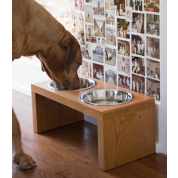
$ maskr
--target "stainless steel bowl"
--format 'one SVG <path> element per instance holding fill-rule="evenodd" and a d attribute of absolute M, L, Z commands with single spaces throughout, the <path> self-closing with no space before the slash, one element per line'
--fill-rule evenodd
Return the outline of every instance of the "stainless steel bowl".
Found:
<path fill-rule="evenodd" d="M 99 90 L 94 90 L 83 93 L 80 98 L 83 102 L 90 104 L 97 105 L 119 105 L 130 102 L 134 99 L 134 95 L 131 93 L 123 90 L 113 89 L 97 89 Z"/>
<path fill-rule="evenodd" d="M 95 84 L 97 84 L 95 80 L 87 78 L 80 78 L 80 81 L 82 88 L 81 88 L 77 90 L 71 90 L 74 91 L 85 90 L 93 87 L 97 85 Z M 48 87 L 52 89 L 58 90 L 62 90 L 61 89 L 57 87 L 55 83 L 52 81 L 51 80 L 48 84 Z M 63 90 L 66 91 L 70 91 L 68 90 Z"/>

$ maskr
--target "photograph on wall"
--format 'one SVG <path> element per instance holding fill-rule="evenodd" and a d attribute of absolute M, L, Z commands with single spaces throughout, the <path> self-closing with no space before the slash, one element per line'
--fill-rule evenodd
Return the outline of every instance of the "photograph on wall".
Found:
<path fill-rule="evenodd" d="M 160 36 L 160 16 L 158 15 L 151 14 L 147 14 L 147 23 L 146 21 L 147 34 L 153 35 Z"/>
<path fill-rule="evenodd" d="M 145 20 L 145 18 L 144 14 L 138 13 L 133 13 L 133 14 L 132 29 L 130 30 L 134 33 L 143 33 L 144 35 L 145 31 L 145 24 L 144 26 L 145 22 L 144 24 Z"/>
<path fill-rule="evenodd" d="M 147 59 L 147 68 L 146 73 L 148 77 L 153 78 L 159 80 L 160 80 L 160 63 L 159 62 Z"/>
<path fill-rule="evenodd" d="M 91 47 L 91 43 L 86 43 L 86 46 L 81 46 L 82 59 L 83 58 L 90 60 L 92 59 Z"/>
<path fill-rule="evenodd" d="M 97 43 L 98 45 L 102 45 L 102 38 L 101 37 L 97 37 Z"/>
<path fill-rule="evenodd" d="M 117 21 L 117 35 L 118 37 L 130 39 L 130 22 L 129 22 L 124 19 L 122 19 L 118 18 Z"/>
<path fill-rule="evenodd" d="M 126 7 L 126 21 L 132 22 L 132 7 Z"/>
<path fill-rule="evenodd" d="M 94 35 L 94 29 L 93 25 L 85 24 L 85 28 L 86 38 L 86 42 L 97 43 L 97 40 L 95 36 Z"/>
<path fill-rule="evenodd" d="M 148 79 L 147 77 L 147 95 L 151 97 L 154 97 L 155 100 L 160 101 L 160 82 L 158 81 L 152 80 L 154 79 Z"/>
<path fill-rule="evenodd" d="M 160 12 L 160 0 L 144 0 L 144 9 L 145 11 L 154 12 Z"/>
<path fill-rule="evenodd" d="M 114 12 L 109 11 L 105 11 L 106 25 L 110 25 L 115 26 L 115 12 L 113 11 Z"/>
<path fill-rule="evenodd" d="M 132 7 L 132 10 L 135 11 L 142 11 L 143 9 L 143 0 L 126 0 L 126 6 L 128 7 Z"/>
<path fill-rule="evenodd" d="M 85 39 L 84 32 L 84 28 L 80 28 L 78 27 L 76 28 L 77 34 L 77 39 L 80 45 L 85 45 Z"/>
<path fill-rule="evenodd" d="M 105 11 L 113 11 L 114 9 L 114 0 L 105 0 Z"/>
<path fill-rule="evenodd" d="M 74 9 L 82 11 L 84 11 L 84 0 L 74 0 Z"/>
<path fill-rule="evenodd" d="M 117 57 L 118 61 L 117 59 L 118 63 L 117 68 L 118 68 L 118 72 L 126 75 L 130 75 L 130 57 L 127 57 L 119 55 Z"/>
<path fill-rule="evenodd" d="M 81 74 L 89 77 L 92 77 L 92 67 L 91 62 L 87 62 L 83 60 L 82 62 L 81 69 Z"/>
<path fill-rule="evenodd" d="M 132 91 L 134 91 L 138 93 L 145 94 L 145 78 L 137 75 L 132 74 Z"/>
<path fill-rule="evenodd" d="M 132 35 L 131 42 L 132 40 L 131 44 L 131 48 L 132 54 L 141 55 L 141 56 L 145 56 L 145 36 L 143 35 Z"/>
<path fill-rule="evenodd" d="M 147 51 L 147 56 L 149 56 L 155 58 L 160 59 L 160 40 L 155 38 L 147 37 L 147 43 L 146 47 Z"/>
<path fill-rule="evenodd" d="M 127 41 L 122 40 L 118 40 L 118 54 L 126 56 L 130 56 L 130 43 Z"/>
<path fill-rule="evenodd" d="M 104 81 L 104 66 L 102 65 L 97 64 L 93 63 L 93 78 L 95 78 L 99 80 Z"/>
<path fill-rule="evenodd" d="M 74 10 L 73 13 L 74 11 L 74 23 L 76 27 L 82 27 L 83 29 L 84 25 L 84 12 L 82 11 L 78 11 Z"/>
<path fill-rule="evenodd" d="M 100 18 L 104 19 L 104 15 L 105 7 L 104 9 L 105 3 L 104 5 L 104 0 L 93 0 L 93 10 L 94 18 Z"/>
<path fill-rule="evenodd" d="M 102 45 L 105 45 L 105 38 L 101 38 L 102 40 Z"/>
<path fill-rule="evenodd" d="M 112 65 L 112 66 L 116 66 L 116 49 L 106 46 L 105 49 L 105 64 Z"/>
<path fill-rule="evenodd" d="M 130 77 L 119 74 L 118 75 L 118 86 L 123 88 L 130 89 L 128 90 L 132 89 L 130 87 Z"/>
<path fill-rule="evenodd" d="M 85 22 L 88 23 L 93 23 L 93 7 L 90 5 L 85 5 Z"/>
<path fill-rule="evenodd" d="M 86 5 L 88 3 L 92 4 L 93 0 L 85 0 Z"/>
<path fill-rule="evenodd" d="M 132 57 L 132 73 L 134 73 L 145 76 L 145 59 L 144 58 L 136 57 Z"/>
<path fill-rule="evenodd" d="M 117 85 L 117 69 L 116 68 L 112 68 L 108 66 L 105 66 L 105 82 L 107 82 L 114 85 Z"/>
<path fill-rule="evenodd" d="M 106 26 L 106 44 L 114 46 L 116 46 L 116 28 L 112 26 Z"/>
<path fill-rule="evenodd" d="M 104 50 L 102 46 L 94 44 L 92 44 L 92 49 L 91 47 L 92 51 L 93 61 L 94 61 L 98 62 L 103 63 L 104 55 Z"/>
<path fill-rule="evenodd" d="M 94 19 L 94 35 L 98 37 L 105 37 L 105 21 L 103 20 Z"/>
<path fill-rule="evenodd" d="M 125 0 L 114 0 L 114 4 L 116 8 L 116 15 L 119 16 L 126 16 L 125 11 Z"/>

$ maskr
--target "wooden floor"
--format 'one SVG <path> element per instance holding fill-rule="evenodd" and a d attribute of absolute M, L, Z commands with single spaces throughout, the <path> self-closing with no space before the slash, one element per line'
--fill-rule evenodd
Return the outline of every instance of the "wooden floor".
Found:
<path fill-rule="evenodd" d="M 14 163 L 12 163 L 12 177 L 21 178 L 27 177 L 42 178 L 51 178 L 55 177 L 64 178 L 129 178 L 167 178 L 167 159 L 164 155 L 160 154 L 155 154 L 127 164 L 106 172 L 101 171 L 97 166 L 98 161 L 97 144 L 97 127 L 84 121 L 80 122 L 67 126 L 56 129 L 40 134 L 36 134 L 33 132 L 32 121 L 32 105 L 31 98 L 23 94 L 19 93 L 15 91 L 12 91 L 13 103 L 13 107 L 21 126 L 23 148 L 25 152 L 31 155 L 37 164 L 33 169 L 22 171 L 18 169 Z"/>

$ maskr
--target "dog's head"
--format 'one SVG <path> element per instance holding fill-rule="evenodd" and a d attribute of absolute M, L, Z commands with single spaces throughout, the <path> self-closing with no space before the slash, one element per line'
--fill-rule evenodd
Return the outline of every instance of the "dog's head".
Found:
<path fill-rule="evenodd" d="M 59 45 L 53 46 L 47 51 L 46 56 L 42 55 L 39 55 L 41 59 L 40 58 L 42 65 L 42 70 L 46 72 L 49 77 L 53 80 L 60 89 L 65 90 L 75 90 L 80 88 L 80 82 L 77 73 L 77 71 L 79 67 L 82 63 L 82 57 L 79 43 L 78 42 L 73 35 L 71 35 L 67 30 L 64 36 Z"/>

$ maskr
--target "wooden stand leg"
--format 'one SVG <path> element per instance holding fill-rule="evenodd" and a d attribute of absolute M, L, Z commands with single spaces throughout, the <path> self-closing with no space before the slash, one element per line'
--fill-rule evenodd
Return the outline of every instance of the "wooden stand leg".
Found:
<path fill-rule="evenodd" d="M 56 128 L 62 126 L 70 124 L 81 121 L 84 119 L 84 114 L 80 112 L 68 107 L 54 101 L 38 94 L 32 92 L 32 97 L 33 117 L 33 124 L 34 132 L 39 133 Z"/>
<path fill-rule="evenodd" d="M 98 156 L 99 168 L 105 171 L 138 159 L 149 155 L 155 153 L 155 111 L 154 107 L 149 109 L 143 110 L 135 113 L 125 114 L 121 116 L 117 115 L 114 117 L 106 118 L 104 115 L 103 121 L 98 120 Z"/>

